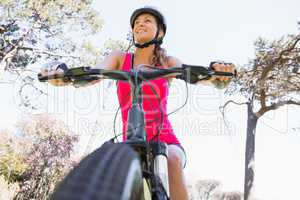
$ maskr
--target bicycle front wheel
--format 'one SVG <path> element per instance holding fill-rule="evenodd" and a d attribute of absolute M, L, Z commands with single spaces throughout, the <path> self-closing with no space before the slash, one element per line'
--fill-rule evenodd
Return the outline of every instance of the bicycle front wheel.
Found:
<path fill-rule="evenodd" d="M 53 194 L 51 199 L 58 200 L 101 200 L 138 200 L 143 199 L 143 184 L 141 167 L 138 155 L 132 148 L 125 144 L 121 143 L 114 144 L 108 142 L 82 160 L 79 165 L 72 170 L 57 188 Z"/>

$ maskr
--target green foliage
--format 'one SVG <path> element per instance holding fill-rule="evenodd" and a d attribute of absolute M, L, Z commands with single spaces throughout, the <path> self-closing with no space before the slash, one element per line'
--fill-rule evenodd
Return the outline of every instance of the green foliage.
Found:
<path fill-rule="evenodd" d="M 104 49 L 100 52 L 104 52 L 102 54 L 102 56 L 106 56 L 112 51 L 116 50 L 125 51 L 130 50 L 130 48 L 128 44 L 126 42 L 118 40 L 117 41 L 110 39 L 104 44 Z"/>
<path fill-rule="evenodd" d="M 6 0 L 0 2 L 0 74 L 1 70 L 18 71 L 25 69 L 29 65 L 37 62 L 41 60 L 45 60 L 63 59 L 66 61 L 70 60 L 80 66 L 80 57 L 84 57 L 84 53 L 80 47 L 81 40 L 77 40 L 85 34 L 93 34 L 100 30 L 104 22 L 98 18 L 98 13 L 91 7 L 92 1 L 70 0 L 60 0 L 56 1 L 42 0 L 20 0 L 14 1 Z"/>
<path fill-rule="evenodd" d="M 255 58 L 249 61 L 249 62 L 244 68 L 240 69 L 236 82 L 238 86 L 236 91 L 238 91 L 255 104 L 260 106 L 256 109 L 260 111 L 260 115 L 269 110 L 277 108 L 285 104 L 297 104 L 300 100 L 296 98 L 300 93 L 300 72 L 299 68 L 300 58 L 300 34 L 296 35 L 290 35 L 274 40 L 270 40 L 259 38 L 255 43 Z"/>
<path fill-rule="evenodd" d="M 219 200 L 242 200 L 243 198 L 243 194 L 241 192 L 237 191 L 231 191 L 229 192 L 221 192 L 217 193 L 214 195 L 214 199 Z"/>
<path fill-rule="evenodd" d="M 18 184 L 18 190 L 15 190 L 15 199 L 48 199 L 55 186 L 62 178 L 74 165 L 72 153 L 74 145 L 78 138 L 60 121 L 53 118 L 47 115 L 29 117 L 18 124 L 19 129 L 17 133 L 8 133 L 0 135 L 0 177 L 3 177 L 9 187 L 14 184 Z"/>
<path fill-rule="evenodd" d="M 214 86 L 218 89 L 222 89 L 226 88 L 229 84 L 231 80 L 225 81 L 218 80 L 215 80 L 211 81 Z"/>
<path fill-rule="evenodd" d="M 28 165 L 30 169 L 24 173 L 24 181 L 21 185 L 20 193 L 16 197 L 23 199 L 45 199 L 51 192 L 54 188 L 55 185 L 72 165 L 70 158 L 73 146 L 77 139 L 63 123 L 46 115 L 42 116 L 34 117 L 22 122 L 19 126 L 22 133 L 32 142 L 25 161 Z"/>
<path fill-rule="evenodd" d="M 189 188 L 189 197 L 190 195 L 191 199 L 204 200 L 241 200 L 243 199 L 243 195 L 241 192 L 237 191 L 226 191 L 222 190 L 222 185 L 219 181 L 211 179 L 212 180 L 198 180 L 194 186 L 191 185 L 187 188 Z"/>
<path fill-rule="evenodd" d="M 27 167 L 28 166 L 24 163 L 24 159 L 14 151 L 10 145 L 6 144 L 0 144 L 0 173 L 5 179 L 8 183 L 12 183 L 14 182 L 21 181 L 22 177 L 22 174 L 26 171 Z"/>
<path fill-rule="evenodd" d="M 89 66 L 94 66 L 101 57 L 101 50 L 106 51 L 106 48 L 100 50 L 92 45 L 85 36 L 97 33 L 102 27 L 104 22 L 100 19 L 98 14 L 92 6 L 92 1 L 88 0 L 58 0 L 54 1 L 44 0 L 17 0 L 13 1 L 9 0 L 1 1 L 0 2 L 0 75 L 2 75 L 4 70 L 18 76 L 9 76 L 13 81 L 20 80 L 17 84 L 20 89 L 18 93 L 20 101 L 19 106 L 29 112 L 40 108 L 38 100 L 34 95 L 40 96 L 47 93 L 42 91 L 36 86 L 36 74 L 39 70 L 42 64 L 57 60 L 67 63 L 69 67 Z M 35 91 L 34 94 L 29 94 L 25 91 Z M 23 89 L 25 84 L 28 90 Z"/>
<path fill-rule="evenodd" d="M 10 184 L 6 181 L 4 177 L 0 175 L 0 199 L 3 200 L 13 200 L 13 199 L 15 195 L 19 189 L 19 188 L 18 184 L 14 183 L 12 184 L 11 182 Z"/>

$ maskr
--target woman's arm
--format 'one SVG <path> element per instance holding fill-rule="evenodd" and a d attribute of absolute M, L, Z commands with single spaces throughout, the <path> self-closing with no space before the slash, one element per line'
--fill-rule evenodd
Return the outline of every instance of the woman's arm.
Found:
<path fill-rule="evenodd" d="M 182 63 L 183 65 L 182 61 L 175 57 L 169 56 L 168 59 L 168 67 L 182 67 Z M 202 80 L 204 81 L 199 81 L 197 82 L 205 85 L 210 85 L 211 83 L 211 81 L 209 80 Z M 171 77 L 170 79 L 172 79 Z"/>
<path fill-rule="evenodd" d="M 123 62 L 124 57 L 124 53 L 121 51 L 117 50 L 112 52 L 107 56 L 106 56 L 104 60 L 96 64 L 95 68 L 103 69 L 116 70 L 120 69 L 120 67 Z"/>
<path fill-rule="evenodd" d="M 112 70 L 116 70 L 120 69 L 120 67 L 123 62 L 124 53 L 121 51 L 113 51 L 100 62 L 96 64 L 97 65 L 93 68 Z M 101 80 L 102 79 L 98 80 L 97 80 L 86 83 L 74 83 L 74 87 L 78 87 L 89 86 L 100 82 Z"/>
<path fill-rule="evenodd" d="M 223 76 L 219 77 L 212 77 L 208 80 L 197 81 L 200 83 L 204 85 L 214 85 L 216 88 L 220 81 L 221 82 L 228 82 L 232 79 L 231 78 Z M 219 71 L 228 72 L 234 73 L 235 66 L 233 64 L 229 64 L 219 63 L 217 62 L 213 64 L 212 67 L 215 71 Z M 182 67 L 182 63 L 183 64 L 179 59 L 175 57 L 169 56 L 168 59 L 168 67 Z"/>
<path fill-rule="evenodd" d="M 96 64 L 95 68 L 106 69 L 115 70 L 119 69 L 123 61 L 124 53 L 120 51 L 113 51 L 100 62 Z M 57 86 L 66 86 L 72 84 L 69 82 L 67 82 L 61 79 L 55 79 L 47 81 L 52 85 Z M 58 74 L 63 74 L 64 72 L 64 70 L 60 68 L 55 69 L 57 70 L 46 71 L 46 70 L 41 71 L 42 76 Z M 73 85 L 76 87 L 86 86 L 94 84 L 99 82 L 101 80 L 96 80 L 98 81 L 93 81 L 88 83 L 88 84 L 81 84 Z"/>

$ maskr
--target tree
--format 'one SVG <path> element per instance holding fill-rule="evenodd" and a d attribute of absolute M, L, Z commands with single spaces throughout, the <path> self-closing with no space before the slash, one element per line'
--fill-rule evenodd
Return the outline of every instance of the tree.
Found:
<path fill-rule="evenodd" d="M 300 93 L 300 39 L 300 34 L 297 35 L 289 35 L 273 41 L 269 41 L 265 39 L 259 38 L 255 43 L 255 49 L 256 51 L 255 58 L 248 63 L 244 68 L 240 70 L 238 77 L 236 81 L 237 86 L 230 92 L 236 91 L 242 94 L 246 98 L 246 102 L 241 104 L 247 104 L 247 136 L 246 141 L 245 164 L 244 195 L 244 200 L 253 199 L 254 168 L 255 148 L 255 139 L 257 122 L 262 116 L 268 112 L 279 108 L 286 105 L 300 105 L 299 93 Z M 224 108 L 230 103 L 237 103 L 229 100 L 225 105 Z"/>
<path fill-rule="evenodd" d="M 83 40 L 74 39 L 78 36 L 78 31 L 81 35 L 85 34 L 96 33 L 101 27 L 103 23 L 98 17 L 98 13 L 91 8 L 92 0 L 61 0 L 57 1 L 39 0 L 5 0 L 0 2 L 0 75 L 5 70 L 12 72 L 17 72 L 25 68 L 30 64 L 36 63 L 41 59 L 63 59 L 71 61 L 83 62 L 84 57 L 80 57 L 80 49 L 77 44 L 82 43 Z"/>
<path fill-rule="evenodd" d="M 2 175 L 1 177 L 0 175 L 0 199 L 3 200 L 1 199 L 9 200 L 13 200 L 14 196 L 15 196 L 16 192 L 18 189 L 18 185 L 16 184 L 9 184 Z"/>
<path fill-rule="evenodd" d="M 198 193 L 198 199 L 201 200 L 210 200 L 214 193 L 221 187 L 221 183 L 219 181 L 213 180 L 199 180 L 196 184 L 196 189 Z"/>
<path fill-rule="evenodd" d="M 237 191 L 223 191 L 222 189 L 222 185 L 219 181 L 215 180 L 199 180 L 196 182 L 195 189 L 197 194 L 195 197 L 194 194 L 192 185 L 189 185 L 188 190 L 189 188 L 189 193 L 190 199 L 207 200 L 241 200 L 243 199 L 243 195 L 241 192 Z"/>
<path fill-rule="evenodd" d="M 103 25 L 103 21 L 99 19 L 98 14 L 92 7 L 92 0 L 60 0 L 56 1 L 40 0 L 4 0 L 0 2 L 0 78 L 6 82 L 16 83 L 19 88 L 20 102 L 20 107 L 29 107 L 36 110 L 35 105 L 31 105 L 31 100 L 45 93 L 36 86 L 36 76 L 42 63 L 57 60 L 68 63 L 69 67 L 94 64 L 99 56 L 100 52 L 92 48 L 87 40 L 78 38 L 86 38 L 85 36 L 97 33 Z M 23 92 L 29 90 L 33 93 Z"/>
<path fill-rule="evenodd" d="M 214 200 L 242 200 L 243 198 L 243 194 L 240 192 L 235 191 L 227 192 L 222 192 L 224 191 L 216 193 L 215 193 L 212 198 Z"/>
<path fill-rule="evenodd" d="M 10 196 L 14 195 L 14 199 L 48 199 L 49 195 L 53 190 L 55 186 L 74 164 L 75 159 L 73 153 L 73 148 L 78 138 L 67 128 L 65 124 L 48 115 L 36 115 L 38 116 L 31 117 L 19 123 L 19 128 L 17 133 L 1 131 L 0 140 L 0 180 L 2 185 L 7 185 L 6 193 Z"/>
<path fill-rule="evenodd" d="M 40 0 L 4 0 L 0 2 L 0 79 L 5 82 L 14 83 L 19 89 L 18 93 L 20 101 L 19 106 L 24 108 L 37 109 L 36 103 L 31 103 L 42 95 L 47 94 L 36 86 L 37 67 L 39 69 L 42 63 L 46 63 L 50 61 L 57 60 L 68 63 L 69 66 L 76 66 L 94 64 L 100 53 L 91 47 L 86 40 L 77 38 L 85 38 L 84 36 L 97 33 L 103 25 L 103 21 L 99 19 L 98 14 L 91 6 L 92 0 L 60 0 L 56 1 Z"/>
<path fill-rule="evenodd" d="M 40 108 L 40 96 L 47 95 L 45 91 L 38 86 L 36 78 L 40 66 L 51 61 L 58 60 L 67 63 L 68 67 L 90 66 L 94 66 L 98 60 L 102 58 L 111 50 L 118 48 L 123 49 L 127 49 L 128 43 L 121 41 L 108 40 L 102 49 L 96 47 L 87 37 L 97 33 L 103 27 L 103 20 L 100 19 L 97 12 L 92 7 L 92 0 L 60 0 L 56 1 L 40 0 L 3 0 L 0 4 L 0 80 L 14 83 L 18 91 L 17 91 L 19 106 L 27 111 L 36 110 Z M 9 76 L 4 76 L 4 72 L 8 72 Z M 132 38 L 128 35 L 127 39 Z"/>

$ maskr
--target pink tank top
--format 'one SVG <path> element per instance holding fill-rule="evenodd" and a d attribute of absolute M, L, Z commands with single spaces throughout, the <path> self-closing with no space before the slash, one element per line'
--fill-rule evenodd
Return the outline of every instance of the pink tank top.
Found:
<path fill-rule="evenodd" d="M 147 136 L 147 141 L 152 140 L 156 141 L 159 137 L 160 141 L 170 144 L 180 144 L 174 133 L 168 118 L 167 115 L 167 100 L 169 91 L 168 80 L 164 78 L 160 78 L 146 82 L 144 82 L 142 86 L 143 97 L 143 101 L 142 105 L 144 110 L 145 116 L 145 128 Z M 119 102 L 121 109 L 122 119 L 123 125 L 122 129 L 123 133 L 123 140 L 126 141 L 126 132 L 128 116 L 128 112 L 132 105 L 130 91 L 130 86 L 128 82 L 124 81 L 117 81 L 117 93 Z M 129 71 L 131 68 L 131 54 L 127 53 L 125 57 L 123 65 L 121 70 L 125 71 Z"/>

